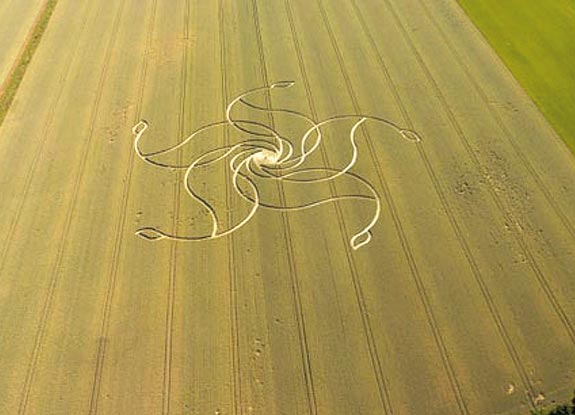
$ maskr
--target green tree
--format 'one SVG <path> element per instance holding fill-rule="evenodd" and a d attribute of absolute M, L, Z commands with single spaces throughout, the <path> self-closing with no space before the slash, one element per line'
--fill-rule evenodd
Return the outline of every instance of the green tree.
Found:
<path fill-rule="evenodd" d="M 575 390 L 574 392 L 574 396 L 570 404 L 563 404 L 551 409 L 546 409 L 542 407 L 532 410 L 531 411 L 531 415 L 575 415 Z"/>

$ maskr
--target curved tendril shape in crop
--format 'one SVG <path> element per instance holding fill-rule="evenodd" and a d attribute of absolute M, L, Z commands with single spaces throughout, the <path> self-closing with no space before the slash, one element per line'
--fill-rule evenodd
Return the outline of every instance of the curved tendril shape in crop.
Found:
<path fill-rule="evenodd" d="M 369 182 L 351 171 L 357 161 L 359 153 L 356 141 L 356 132 L 363 123 L 374 122 L 387 127 L 407 141 L 419 142 L 420 138 L 416 132 L 402 128 L 390 121 L 376 116 L 366 115 L 339 115 L 319 122 L 300 112 L 287 109 L 272 109 L 259 106 L 249 102 L 249 96 L 292 87 L 295 82 L 283 81 L 249 90 L 238 96 L 230 102 L 226 109 L 225 120 L 206 125 L 196 130 L 183 141 L 162 150 L 147 152 L 141 151 L 140 140 L 149 126 L 143 119 L 133 127 L 135 153 L 145 162 L 160 168 L 185 170 L 184 184 L 187 194 L 206 209 L 212 222 L 210 233 L 196 235 L 181 235 L 170 233 L 154 227 L 145 227 L 137 230 L 136 234 L 147 240 L 203 241 L 222 237 L 231 234 L 249 222 L 260 208 L 287 211 L 301 210 L 344 199 L 355 199 L 373 203 L 372 220 L 350 238 L 350 247 L 355 250 L 369 243 L 372 237 L 371 230 L 378 220 L 381 210 L 380 196 Z M 217 210 L 190 184 L 190 179 L 197 169 L 228 159 L 233 190 L 251 206 L 247 214 L 236 223 L 223 229 L 219 227 Z M 328 182 L 341 176 L 346 176 L 365 188 L 367 195 L 338 195 L 292 206 L 283 206 L 278 203 L 266 203 L 261 196 L 256 181 L 269 180 L 297 184 Z M 319 147 L 322 141 L 322 127 L 343 120 L 354 121 L 348 139 L 352 149 L 351 157 L 346 165 L 340 169 L 330 168 L 305 167 L 306 161 Z M 215 130 L 229 127 L 249 138 L 235 144 L 217 147 L 200 154 L 190 162 L 183 164 L 159 162 L 157 158 L 179 150 L 187 144 L 193 144 L 200 136 Z M 241 104 L 251 110 L 275 114 L 290 115 L 309 125 L 304 134 L 296 139 L 283 138 L 274 128 L 263 123 L 245 119 L 236 119 L 233 115 L 235 107 Z M 321 174 L 321 177 L 309 178 L 310 174 Z"/>

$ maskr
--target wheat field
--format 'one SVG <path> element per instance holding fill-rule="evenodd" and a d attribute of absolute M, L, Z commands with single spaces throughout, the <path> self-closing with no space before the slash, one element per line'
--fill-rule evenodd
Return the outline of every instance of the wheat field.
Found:
<path fill-rule="evenodd" d="M 196 415 L 525 414 L 537 399 L 560 400 L 569 397 L 575 377 L 575 159 L 455 0 L 237 0 L 60 0 L 0 130 L 0 414 L 192 414 Z M 23 26 L 33 24 L 35 11 L 17 15 Z M 0 74 L 9 65 L 0 54 Z M 25 36 L 14 37 L 16 52 Z"/>

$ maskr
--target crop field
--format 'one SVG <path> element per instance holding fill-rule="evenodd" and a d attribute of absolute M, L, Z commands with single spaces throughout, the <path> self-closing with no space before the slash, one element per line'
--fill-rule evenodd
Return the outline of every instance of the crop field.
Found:
<path fill-rule="evenodd" d="M 36 17 L 41 7 L 42 0 L 5 0 L 0 3 L 0 87 L 4 83 L 11 68 L 26 39 L 26 36 Z"/>
<path fill-rule="evenodd" d="M 380 415 L 525 414 L 535 405 L 568 399 L 575 383 L 575 158 L 455 0 L 203 0 L 59 0 L 0 131 L 0 414 Z M 11 52 L 0 63 L 3 71 L 18 54 Z M 17 16 L 24 28 L 36 16 Z"/>
<path fill-rule="evenodd" d="M 575 153 L 575 70 L 571 58 L 575 52 L 575 3 L 571 0 L 561 0 L 545 3 L 535 0 L 512 0 L 504 2 L 493 0 L 482 1 L 460 0 L 461 4 L 501 57 L 534 100 L 571 149 Z"/>

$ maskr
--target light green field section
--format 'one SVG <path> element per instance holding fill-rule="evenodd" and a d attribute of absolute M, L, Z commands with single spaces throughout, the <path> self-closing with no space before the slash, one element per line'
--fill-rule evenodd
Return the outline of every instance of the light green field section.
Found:
<path fill-rule="evenodd" d="M 528 412 L 530 399 L 542 391 L 548 400 L 568 398 L 575 380 L 575 165 L 571 154 L 454 0 L 324 1 L 60 0 L 0 133 L 0 371 L 0 404 L 6 414 L 246 414 L 309 415 L 390 414 L 512 414 Z M 141 141 L 146 152 L 173 146 L 202 125 L 224 120 L 229 102 L 245 91 L 284 80 L 295 81 L 294 86 L 254 95 L 251 104 L 276 108 L 274 112 L 243 108 L 236 116 L 261 123 L 243 134 L 257 140 L 262 125 L 290 137 L 301 135 L 308 122 L 279 109 L 298 111 L 318 121 L 345 114 L 377 116 L 421 135 L 422 143 L 408 142 L 390 127 L 369 119 L 357 131 L 358 158 L 352 172 L 374 187 L 382 207 L 369 244 L 353 251 L 349 240 L 373 218 L 374 202 L 365 198 L 364 186 L 339 176 L 319 187 L 273 179 L 254 181 L 272 206 L 296 206 L 343 195 L 353 196 L 302 210 L 260 208 L 248 223 L 228 236 L 195 242 L 149 241 L 134 234 L 144 226 L 182 235 L 201 235 L 210 225 L 210 213 L 186 194 L 184 170 L 152 167 L 135 154 L 131 129 L 142 118 L 150 124 Z M 224 227 L 238 222 L 252 206 L 233 189 L 233 168 L 223 167 L 198 176 L 198 184 Z M 352 155 L 349 119 L 325 127 L 325 141 L 307 162 L 310 167 L 344 167 Z M 191 154 L 236 143 L 242 133 L 231 127 L 214 130 L 164 163 L 186 164 Z"/>
<path fill-rule="evenodd" d="M 575 52 L 575 3 L 571 0 L 562 0 L 550 2 L 513 0 L 504 2 L 495 0 L 481 1 L 459 0 L 463 7 L 519 81 L 533 98 L 571 150 L 575 153 L 575 67 L 572 59 Z"/>
<path fill-rule="evenodd" d="M 24 42 L 43 3 L 43 0 L 3 0 L 0 4 L 0 86 L 2 85 L 11 69 L 13 64 L 22 48 Z"/>

